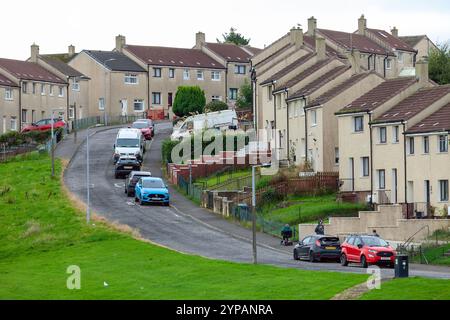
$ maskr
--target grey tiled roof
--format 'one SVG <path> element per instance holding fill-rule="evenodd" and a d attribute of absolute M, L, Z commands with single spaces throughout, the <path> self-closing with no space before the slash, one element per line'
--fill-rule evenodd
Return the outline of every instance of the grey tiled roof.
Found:
<path fill-rule="evenodd" d="M 103 51 L 87 50 L 83 50 L 83 51 L 108 69 L 114 71 L 119 71 L 142 72 L 146 72 L 146 70 L 140 66 L 135 62 L 122 53 L 114 51 Z"/>

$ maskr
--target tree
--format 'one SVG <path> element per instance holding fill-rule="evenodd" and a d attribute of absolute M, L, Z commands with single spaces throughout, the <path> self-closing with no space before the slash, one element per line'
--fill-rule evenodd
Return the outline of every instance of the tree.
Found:
<path fill-rule="evenodd" d="M 228 105 L 224 102 L 219 100 L 214 100 L 210 102 L 205 106 L 205 112 L 215 112 L 228 109 Z"/>
<path fill-rule="evenodd" d="M 219 43 L 232 43 L 238 45 L 244 46 L 249 44 L 251 39 L 249 38 L 247 39 L 239 33 L 237 33 L 235 28 L 231 27 L 229 33 L 222 34 L 223 38 L 223 42 L 221 42 L 218 38 L 217 41 Z"/>
<path fill-rule="evenodd" d="M 245 83 L 240 87 L 239 94 L 236 102 L 236 106 L 239 108 L 249 108 L 253 106 L 253 92 L 251 84 L 246 80 L 245 79 Z"/>
<path fill-rule="evenodd" d="M 190 114 L 197 113 L 203 113 L 206 102 L 205 94 L 203 90 L 198 86 L 180 86 L 177 90 L 173 104 L 173 111 L 177 116 L 182 117 Z"/>
<path fill-rule="evenodd" d="M 437 83 L 441 85 L 450 84 L 450 49 L 449 42 L 445 43 L 437 45 L 438 49 L 431 52 L 429 58 L 429 70 L 430 78 Z"/>

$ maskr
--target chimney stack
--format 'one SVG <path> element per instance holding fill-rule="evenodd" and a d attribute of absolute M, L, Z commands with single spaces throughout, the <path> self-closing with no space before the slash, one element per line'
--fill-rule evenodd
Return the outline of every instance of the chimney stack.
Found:
<path fill-rule="evenodd" d="M 115 41 L 116 39 L 116 49 L 118 52 L 122 52 L 124 47 L 125 47 L 126 43 L 126 37 L 122 35 L 117 35 Z"/>
<path fill-rule="evenodd" d="M 391 33 L 393 36 L 398 37 L 399 35 L 398 30 L 395 26 L 391 31 Z"/>
<path fill-rule="evenodd" d="M 308 19 L 308 28 L 307 35 L 310 36 L 314 36 L 317 28 L 317 19 L 312 16 L 312 17 Z"/>
<path fill-rule="evenodd" d="M 37 63 L 39 54 L 39 46 L 34 43 L 31 46 L 31 56 L 30 61 L 36 63 Z"/>
<path fill-rule="evenodd" d="M 426 86 L 428 84 L 429 80 L 429 69 L 428 62 L 424 60 L 419 60 L 421 61 L 416 62 L 416 77 L 419 81 L 419 82 L 422 86 Z"/>
<path fill-rule="evenodd" d="M 358 20 L 358 34 L 363 35 L 365 35 L 367 26 L 367 21 L 363 14 Z"/>
<path fill-rule="evenodd" d="M 296 49 L 299 49 L 303 44 L 304 39 L 303 38 L 303 29 L 294 27 L 290 30 L 291 44 L 295 45 Z"/>
<path fill-rule="evenodd" d="M 75 54 L 75 47 L 73 45 L 69 45 L 68 50 L 68 55 L 70 58 L 74 56 Z"/>
<path fill-rule="evenodd" d="M 317 55 L 317 59 L 318 61 L 325 60 L 326 58 L 326 46 L 325 39 L 322 37 L 316 37 L 315 42 L 316 45 L 315 50 Z"/>
<path fill-rule="evenodd" d="M 206 38 L 205 33 L 201 32 L 197 32 L 196 35 L 196 41 L 195 48 L 197 49 L 201 49 L 204 44 L 206 43 Z"/>
<path fill-rule="evenodd" d="M 349 53 L 348 54 L 348 59 L 350 62 L 352 68 L 352 72 L 353 74 L 357 74 L 361 72 L 361 54 L 359 50 L 355 49 L 354 49 Z"/>

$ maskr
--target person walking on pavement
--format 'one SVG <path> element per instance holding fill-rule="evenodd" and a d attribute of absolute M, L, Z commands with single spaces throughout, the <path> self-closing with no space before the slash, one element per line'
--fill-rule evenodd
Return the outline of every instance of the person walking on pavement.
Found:
<path fill-rule="evenodd" d="M 325 234 L 324 232 L 324 228 L 323 221 L 321 218 L 318 223 L 318 224 L 315 229 L 315 233 L 318 235 L 323 235 Z"/>

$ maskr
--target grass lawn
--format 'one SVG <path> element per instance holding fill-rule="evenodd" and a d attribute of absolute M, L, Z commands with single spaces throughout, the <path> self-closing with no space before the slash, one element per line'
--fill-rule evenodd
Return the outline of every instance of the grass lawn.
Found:
<path fill-rule="evenodd" d="M 87 226 L 83 214 L 73 207 L 61 189 L 60 179 L 50 179 L 50 159 L 46 156 L 33 155 L 23 160 L 0 164 L 0 299 L 288 299 L 328 299 L 348 288 L 365 281 L 368 275 L 361 275 L 326 272 L 315 272 L 258 265 L 232 263 L 183 254 L 133 239 L 130 235 L 115 231 L 100 222 Z M 75 264 L 81 268 L 81 290 L 70 290 L 66 289 L 67 267 Z M 61 165 L 57 161 L 57 172 L 61 172 Z"/>
<path fill-rule="evenodd" d="M 202 183 L 205 187 L 206 188 L 210 188 L 226 182 L 247 176 L 251 175 L 251 169 L 246 169 L 244 170 L 226 172 L 208 177 L 204 178 L 200 178 L 195 180 L 196 183 Z M 233 185 L 232 190 L 234 187 Z"/>
<path fill-rule="evenodd" d="M 397 279 L 381 284 L 381 290 L 373 290 L 365 294 L 360 298 L 363 300 L 424 300 L 422 299 L 431 300 L 450 300 L 450 280 L 427 279 L 416 277 L 418 278 Z"/>
<path fill-rule="evenodd" d="M 287 207 L 280 208 L 279 205 L 270 205 L 263 208 L 263 214 L 266 219 L 290 224 L 292 225 L 302 223 L 316 223 L 320 218 L 325 219 L 331 216 L 357 216 L 358 210 L 364 210 L 365 206 L 361 204 L 345 203 L 338 203 L 334 194 L 318 196 L 313 197 L 309 196 L 290 196 L 284 204 Z"/>
<path fill-rule="evenodd" d="M 428 262 L 429 263 L 435 265 L 441 265 L 450 266 L 450 257 L 448 257 L 444 256 L 444 253 L 448 252 L 450 249 L 450 244 L 434 247 L 428 247 L 424 249 L 424 254 Z M 420 256 L 415 256 L 414 258 L 414 262 L 419 262 L 421 261 Z"/>

